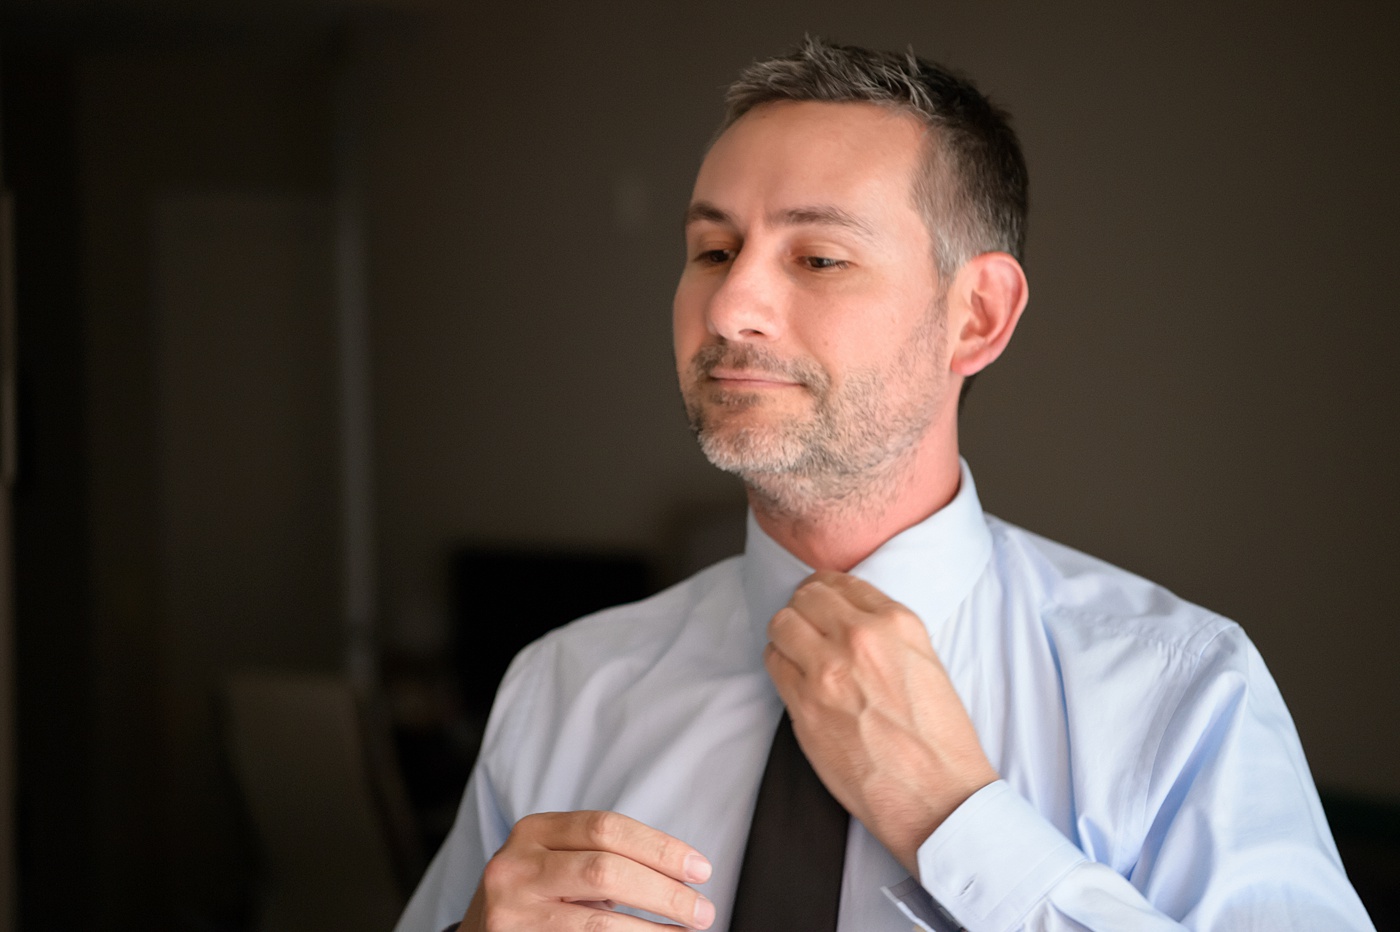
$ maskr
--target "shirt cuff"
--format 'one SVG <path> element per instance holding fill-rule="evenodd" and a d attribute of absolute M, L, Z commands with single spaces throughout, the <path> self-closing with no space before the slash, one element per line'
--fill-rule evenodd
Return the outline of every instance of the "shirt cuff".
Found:
<path fill-rule="evenodd" d="M 962 925 L 973 932 L 998 932 L 1016 927 L 1026 914 L 1050 892 L 1054 885 L 1087 857 L 1005 782 L 1000 779 L 970 796 L 924 843 L 917 852 L 921 886 Z"/>
<path fill-rule="evenodd" d="M 914 922 L 915 932 L 921 929 L 931 932 L 968 932 L 959 922 L 931 897 L 915 878 L 909 877 L 898 884 L 882 888 L 884 894 L 907 918 Z"/>

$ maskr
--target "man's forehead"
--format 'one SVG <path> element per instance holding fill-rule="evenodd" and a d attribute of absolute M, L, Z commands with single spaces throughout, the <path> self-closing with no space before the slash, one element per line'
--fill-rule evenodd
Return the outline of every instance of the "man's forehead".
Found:
<path fill-rule="evenodd" d="M 843 102 L 783 101 L 760 105 L 745 113 L 715 139 L 701 163 L 700 176 L 712 165 L 727 162 L 737 151 L 745 161 L 768 156 L 774 159 L 820 153 L 822 157 L 850 155 L 866 162 L 874 158 L 907 163 L 924 155 L 927 126 L 905 110 L 867 102 Z"/>
<path fill-rule="evenodd" d="M 700 168 L 685 219 L 687 225 L 704 222 L 735 226 L 760 220 L 774 226 L 810 225 L 842 228 L 867 236 L 874 233 L 881 214 L 897 205 L 910 208 L 914 181 L 923 162 L 923 125 L 905 112 L 871 103 L 783 102 L 760 105 L 742 116 L 715 141 Z"/>
<path fill-rule="evenodd" d="M 764 215 L 763 220 L 770 227 L 818 226 L 842 229 L 867 239 L 876 238 L 876 232 L 868 220 L 853 212 L 835 204 L 811 204 L 787 207 L 771 210 Z M 740 225 L 737 218 L 722 208 L 706 200 L 696 200 L 686 210 L 685 223 L 687 227 L 696 224 L 709 223 L 734 229 Z"/>

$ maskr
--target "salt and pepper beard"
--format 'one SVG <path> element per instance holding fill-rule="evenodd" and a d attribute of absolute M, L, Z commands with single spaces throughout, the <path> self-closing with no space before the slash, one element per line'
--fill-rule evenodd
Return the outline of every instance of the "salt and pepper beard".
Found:
<path fill-rule="evenodd" d="M 806 358 L 784 359 L 762 345 L 725 343 L 705 346 L 694 355 L 681 388 L 690 424 L 706 457 L 719 469 L 737 475 L 766 507 L 797 517 L 851 507 L 868 507 L 884 498 L 900 481 L 910 463 L 907 456 L 923 437 L 935 417 L 945 389 L 937 380 L 920 377 L 921 363 L 941 358 L 946 336 L 946 302 L 941 294 L 898 355 L 886 365 L 851 371 L 838 388 L 818 363 Z M 735 427 L 726 423 L 725 412 L 763 403 L 759 393 L 705 388 L 709 373 L 718 368 L 774 375 L 798 383 L 813 396 L 809 415 L 794 415 L 777 424 Z M 905 389 L 890 398 L 886 386 Z"/>

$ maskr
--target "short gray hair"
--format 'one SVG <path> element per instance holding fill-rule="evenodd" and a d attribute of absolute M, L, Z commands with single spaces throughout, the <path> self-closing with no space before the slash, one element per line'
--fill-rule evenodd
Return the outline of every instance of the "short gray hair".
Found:
<path fill-rule="evenodd" d="M 912 195 L 934 241 L 936 267 L 945 280 L 976 254 L 1004 250 L 1020 260 L 1024 251 L 1029 174 L 1008 114 L 994 106 L 969 80 L 941 66 L 915 57 L 913 50 L 901 54 L 833 44 L 809 35 L 791 54 L 751 64 L 726 91 L 727 110 L 721 133 L 754 107 L 779 101 L 870 102 L 904 111 L 918 119 L 929 131 L 923 170 L 914 181 Z"/>

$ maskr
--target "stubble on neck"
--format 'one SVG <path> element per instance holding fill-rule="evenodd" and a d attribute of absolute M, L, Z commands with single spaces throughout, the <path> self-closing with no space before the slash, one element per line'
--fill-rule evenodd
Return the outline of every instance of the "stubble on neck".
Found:
<path fill-rule="evenodd" d="M 848 571 L 898 533 L 922 521 L 949 503 L 959 490 L 961 474 L 955 447 L 951 456 L 935 455 L 926 444 L 909 448 L 906 454 L 838 489 L 803 477 L 767 477 L 770 481 L 745 480 L 750 505 L 763 531 L 812 568 Z"/>

